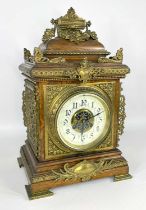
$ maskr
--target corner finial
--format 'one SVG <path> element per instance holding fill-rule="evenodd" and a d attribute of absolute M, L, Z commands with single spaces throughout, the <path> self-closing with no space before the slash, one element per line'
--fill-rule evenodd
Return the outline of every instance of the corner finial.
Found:
<path fill-rule="evenodd" d="M 121 48 L 117 50 L 116 55 L 108 58 L 104 57 L 100 57 L 98 60 L 98 62 L 105 63 L 122 63 L 123 59 L 123 48 Z"/>

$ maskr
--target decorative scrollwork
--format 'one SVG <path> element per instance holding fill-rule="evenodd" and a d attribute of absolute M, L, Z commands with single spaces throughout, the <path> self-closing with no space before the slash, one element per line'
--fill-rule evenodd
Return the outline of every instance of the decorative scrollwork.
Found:
<path fill-rule="evenodd" d="M 118 135 L 122 135 L 124 130 L 124 121 L 126 117 L 125 110 L 125 98 L 122 94 L 120 97 L 120 101 L 119 104 L 120 102 L 119 107 L 119 116 L 118 114 L 119 118 L 118 116 L 119 121 L 118 126 Z"/>
<path fill-rule="evenodd" d="M 85 160 L 81 162 L 80 162 L 74 166 L 69 168 L 69 164 L 67 162 L 64 166 L 64 171 L 62 170 L 59 171 L 61 172 L 55 171 L 53 169 L 54 174 L 58 175 L 57 176 L 56 179 L 60 180 L 60 179 L 64 180 L 73 179 L 81 179 L 81 181 L 87 181 L 91 179 L 93 177 L 97 175 L 97 173 L 100 173 L 105 170 L 111 169 L 116 167 L 121 166 L 127 165 L 127 162 L 122 160 L 116 161 L 118 160 L 114 161 L 113 159 L 106 161 L 103 158 L 102 160 L 94 162 L 95 161 L 89 161 Z"/>
<path fill-rule="evenodd" d="M 66 15 L 59 18 L 55 20 L 53 18 L 51 21 L 52 24 L 54 24 L 54 28 L 50 29 L 46 29 L 43 36 L 42 41 L 45 42 L 49 40 L 54 37 L 55 37 L 55 31 L 57 30 L 58 37 L 69 40 L 73 42 L 77 43 L 88 40 L 91 38 L 93 39 L 97 39 L 97 37 L 96 33 L 89 30 L 88 31 L 88 27 L 92 24 L 91 23 L 90 21 L 86 22 L 85 20 L 81 18 L 76 14 L 74 9 L 71 7 L 68 11 Z M 85 30 L 84 29 L 86 28 L 85 32 L 81 30 Z"/>
<path fill-rule="evenodd" d="M 24 60 L 29 62 L 33 62 L 33 60 L 34 62 L 33 57 L 28 49 L 24 48 Z"/>
<path fill-rule="evenodd" d="M 66 163 L 63 168 L 63 169 L 52 170 L 47 173 L 49 174 L 47 174 L 33 178 L 33 183 L 39 182 L 42 181 L 55 180 L 56 182 L 61 180 L 65 181 L 74 180 L 80 179 L 80 181 L 87 181 L 95 177 L 99 174 L 106 170 L 112 169 L 123 166 L 127 166 L 127 163 L 125 159 L 121 158 L 117 159 L 113 159 L 107 160 L 103 159 L 94 161 L 92 160 L 84 160 L 78 163 L 71 167 L 70 168 L 68 163 Z"/>
<path fill-rule="evenodd" d="M 24 49 L 24 60 L 31 63 L 42 63 L 40 64 L 45 63 L 50 64 L 54 63 L 55 65 L 55 63 L 60 64 L 66 62 L 65 58 L 61 57 L 57 57 L 52 59 L 50 59 L 46 57 L 45 58 L 41 50 L 39 49 L 41 48 L 35 47 L 34 50 L 34 55 L 35 56 L 31 55 L 30 51 L 25 48 Z"/>
<path fill-rule="evenodd" d="M 34 61 L 37 63 L 62 63 L 66 62 L 65 58 L 59 57 L 51 59 L 44 57 L 43 53 L 41 52 L 40 48 L 35 47 L 34 50 Z"/>
<path fill-rule="evenodd" d="M 51 40 L 54 36 L 55 38 L 55 29 L 53 28 L 49 29 L 46 29 L 46 31 L 44 33 L 42 40 L 44 42 Z"/>
<path fill-rule="evenodd" d="M 113 99 L 115 84 L 115 82 L 105 82 L 101 83 L 103 82 L 99 83 L 96 85 L 102 89 L 102 90 L 106 92 L 107 95 L 108 93 L 108 95 L 112 101 Z"/>
<path fill-rule="evenodd" d="M 36 156 L 38 157 L 39 153 L 39 107 L 38 103 L 39 105 L 38 99 L 39 101 L 38 95 L 37 88 L 34 87 L 30 82 L 26 81 L 25 87 L 25 91 L 23 91 L 23 104 L 22 108 L 23 112 L 24 124 L 27 128 L 27 138 L 30 143 L 33 150 Z"/>
<path fill-rule="evenodd" d="M 51 123 L 52 123 L 51 121 L 50 108 L 52 101 L 59 95 L 62 90 L 67 88 L 71 86 L 68 84 L 69 85 L 65 84 L 67 85 L 52 85 L 46 87 L 45 104 L 46 102 L 45 116 L 47 116 L 46 123 L 47 124 L 48 124 L 48 120 L 49 118 Z M 54 144 L 51 137 L 50 132 L 49 133 L 46 127 L 46 141 L 45 146 L 47 150 L 47 158 L 51 156 L 55 156 L 59 155 L 66 154 L 71 151 L 69 149 L 60 145 L 60 141 L 59 143 L 56 138 L 55 141 L 57 141 L 57 144 Z M 50 128 L 53 129 L 53 128 L 54 127 Z M 55 129 L 54 132 L 56 132 Z M 57 107 L 57 102 L 56 105 Z M 56 114 L 56 109 L 55 112 Z M 51 124 L 50 125 L 51 127 Z"/>
<path fill-rule="evenodd" d="M 45 114 L 46 118 L 45 119 L 46 125 L 48 125 L 45 130 L 46 134 L 45 146 L 46 150 L 46 157 L 47 159 L 58 156 L 65 156 L 69 154 L 75 154 L 76 152 L 77 151 L 72 151 L 70 148 L 66 147 L 60 143 L 60 140 L 56 137 L 55 137 L 50 133 L 54 133 L 56 132 L 52 124 L 54 121 L 54 117 L 57 111 L 59 106 L 63 101 L 63 99 L 59 97 L 63 91 L 67 98 L 66 90 L 69 90 L 69 88 L 75 88 L 76 84 L 62 84 L 56 85 L 58 84 L 54 85 L 48 85 L 46 86 L 45 95 L 45 105 L 46 103 L 45 110 Z M 94 84 L 95 87 L 99 87 L 101 89 L 109 96 L 111 101 L 113 101 L 114 94 L 115 82 L 101 82 L 97 84 Z M 102 150 L 105 148 L 111 148 L 113 139 L 112 137 L 112 133 L 110 132 L 101 143 L 94 149 L 97 150 Z M 54 101 L 55 99 L 55 102 L 52 109 L 52 101 Z M 90 148 L 89 151 L 91 151 Z"/>
<path fill-rule="evenodd" d="M 112 147 L 112 136 L 110 131 L 110 134 L 106 137 L 102 143 L 98 145 L 97 149 L 108 148 L 108 147 Z"/>
<path fill-rule="evenodd" d="M 52 141 L 52 140 L 48 135 L 48 148 L 47 146 L 48 151 L 47 151 L 49 156 L 54 156 L 61 155 L 66 153 L 68 153 L 62 150 L 60 149 L 62 148 L 57 147 Z"/>
<path fill-rule="evenodd" d="M 105 63 L 122 63 L 123 59 L 123 48 L 119 48 L 121 49 L 117 50 L 117 52 L 115 56 L 107 58 L 105 57 L 100 57 L 98 60 L 98 62 Z"/>
<path fill-rule="evenodd" d="M 75 69 L 75 68 L 71 70 L 66 69 L 64 72 L 64 76 L 66 77 L 66 76 L 70 78 L 71 79 L 79 79 L 77 80 L 84 82 L 82 83 L 86 83 L 89 79 L 92 79 L 92 74 L 91 67 L 88 61 L 87 60 L 86 56 L 83 61 L 82 59 L 81 63 L 80 61 L 80 66 Z"/>
<path fill-rule="evenodd" d="M 64 77 L 69 77 L 71 79 L 76 79 L 82 81 L 84 83 L 88 82 L 90 80 L 94 80 L 102 76 L 107 76 L 107 75 L 111 77 L 113 76 L 116 77 L 125 77 L 125 74 L 128 74 L 130 70 L 126 67 L 122 68 L 112 67 L 114 68 L 106 67 L 97 67 L 92 64 L 93 63 L 88 62 L 87 58 L 86 57 L 80 62 L 80 66 L 75 69 L 76 68 L 71 69 L 67 70 L 69 69 L 64 70 L 63 75 L 59 75 L 61 76 Z"/>
<path fill-rule="evenodd" d="M 110 98 L 113 103 L 114 95 L 115 82 L 100 82 L 102 83 L 98 83 L 97 86 L 98 87 L 102 89 Z M 112 135 L 111 131 L 107 137 L 106 137 L 102 143 L 98 145 L 98 149 L 106 148 L 108 147 L 112 147 Z"/>
<path fill-rule="evenodd" d="M 31 75 L 34 77 L 52 79 L 50 80 L 55 80 L 58 78 L 61 80 L 71 79 L 78 80 L 80 79 L 81 82 L 86 82 L 91 79 L 91 80 L 95 80 L 101 77 L 108 77 L 113 78 L 111 77 L 117 78 L 121 78 L 126 77 L 124 76 L 130 72 L 129 68 L 125 67 L 120 68 L 114 67 L 115 68 L 105 67 L 94 67 L 91 65 L 88 69 L 83 66 L 81 66 L 77 68 L 71 68 L 69 65 L 68 67 L 59 69 L 60 68 L 51 68 L 50 71 L 46 70 L 32 70 Z M 88 70 L 89 72 L 86 71 Z"/>
<path fill-rule="evenodd" d="M 80 67 L 78 68 L 77 69 L 77 75 L 80 81 L 84 81 L 82 82 L 84 83 L 91 79 L 92 78 L 92 74 L 91 67 L 88 62 L 86 57 L 85 59 L 84 57 L 84 60 L 80 63 Z"/>

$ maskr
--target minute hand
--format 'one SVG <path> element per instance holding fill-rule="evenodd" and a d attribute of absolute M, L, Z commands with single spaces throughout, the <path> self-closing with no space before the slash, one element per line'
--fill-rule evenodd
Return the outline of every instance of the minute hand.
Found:
<path fill-rule="evenodd" d="M 104 112 L 104 111 L 101 112 L 96 114 L 88 119 L 88 120 L 97 116 Z"/>

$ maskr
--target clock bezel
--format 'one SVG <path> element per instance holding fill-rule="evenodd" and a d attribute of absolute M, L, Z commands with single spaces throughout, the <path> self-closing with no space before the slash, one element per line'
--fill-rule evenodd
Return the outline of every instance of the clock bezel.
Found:
<path fill-rule="evenodd" d="M 92 148 L 94 145 L 98 145 L 98 143 L 100 143 L 107 133 L 109 129 L 110 125 L 111 118 L 110 115 L 110 111 L 108 106 L 104 99 L 99 94 L 92 91 L 92 92 L 88 90 L 84 90 L 75 93 L 69 96 L 60 106 L 57 112 L 56 117 L 55 123 L 56 129 L 58 133 L 59 137 L 64 144 L 70 148 L 79 151 L 84 151 L 84 150 Z M 71 99 L 73 97 L 78 95 L 81 94 L 87 94 L 92 95 L 98 98 L 98 99 L 105 109 L 107 119 L 105 123 L 104 129 L 100 136 L 93 141 L 87 144 L 81 145 L 74 144 L 68 141 L 64 138 L 63 137 L 59 132 L 58 127 L 58 117 L 61 110 L 65 103 Z"/>
<path fill-rule="evenodd" d="M 52 105 L 50 108 L 50 113 L 53 113 L 49 116 L 52 118 L 50 120 L 52 125 L 53 126 L 49 126 L 49 130 L 48 132 L 52 135 L 50 135 L 52 140 L 55 145 L 60 147 L 61 149 L 66 151 L 67 152 L 71 151 L 78 152 L 93 150 L 94 150 L 94 147 L 96 147 L 101 144 L 108 135 L 110 131 L 111 126 L 112 116 L 113 111 L 112 110 L 112 106 L 110 98 L 108 96 L 104 91 L 97 87 L 89 86 L 85 85 L 87 86 L 81 86 L 66 88 L 53 100 Z M 57 130 L 57 119 L 59 111 L 62 106 L 69 98 L 74 96 L 75 95 L 82 93 L 82 92 L 86 92 L 97 95 L 97 96 L 101 98 L 107 106 L 109 113 L 109 118 L 108 116 L 109 121 L 109 125 L 107 131 L 98 142 L 94 141 L 94 142 L 87 146 L 81 146 L 77 148 L 74 148 L 69 145 L 65 144 L 60 137 Z"/>

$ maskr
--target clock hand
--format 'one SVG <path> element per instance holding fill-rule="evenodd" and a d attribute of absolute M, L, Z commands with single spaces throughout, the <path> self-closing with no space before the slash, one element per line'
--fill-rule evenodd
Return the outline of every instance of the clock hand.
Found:
<path fill-rule="evenodd" d="M 91 117 L 87 119 L 83 119 L 82 122 L 79 122 L 75 125 L 79 124 L 77 125 L 82 127 L 80 127 L 81 129 L 80 128 L 81 134 L 81 140 L 83 143 L 83 137 L 82 139 L 84 131 L 84 128 L 85 130 L 86 126 L 92 126 L 90 124 L 88 125 L 87 123 L 89 120 L 90 119 L 95 117 L 99 115 L 105 111 L 101 111 L 103 112 L 98 113 Z"/>
<path fill-rule="evenodd" d="M 85 126 L 84 128 L 85 122 L 82 121 L 81 128 L 80 132 L 81 130 L 81 140 L 83 143 L 83 137 L 82 139 L 84 131 Z"/>
<path fill-rule="evenodd" d="M 79 128 L 77 129 L 81 130 L 81 125 L 84 123 L 81 122 L 77 122 L 76 124 L 71 127 L 74 129 Z"/>
<path fill-rule="evenodd" d="M 81 122 L 77 122 L 76 124 L 72 126 L 73 129 L 77 129 L 76 128 L 80 129 L 82 123 Z"/>
<path fill-rule="evenodd" d="M 83 141 L 82 137 L 83 135 L 83 128 L 81 128 L 81 141 Z"/>
<path fill-rule="evenodd" d="M 87 119 L 88 120 L 97 116 L 104 112 L 104 111 L 101 112 L 96 114 Z"/>
<path fill-rule="evenodd" d="M 76 123 L 76 124 L 71 127 L 74 129 L 78 128 L 79 129 L 81 133 L 83 133 L 85 129 L 93 126 L 94 125 L 90 122 L 89 121 L 90 117 L 89 119 L 82 119 L 81 121 L 77 122 Z M 98 114 L 99 114 L 99 113 L 98 112 Z M 93 116 L 92 115 L 92 117 L 93 117 Z"/>

